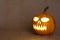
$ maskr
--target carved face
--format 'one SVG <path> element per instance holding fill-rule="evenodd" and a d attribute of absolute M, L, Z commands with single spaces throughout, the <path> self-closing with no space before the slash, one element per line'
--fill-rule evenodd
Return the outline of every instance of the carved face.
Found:
<path fill-rule="evenodd" d="M 45 14 L 39 14 L 34 17 L 33 18 L 33 29 L 34 29 L 36 33 L 41 34 L 49 34 L 53 32 L 55 28 L 55 21 L 53 17 L 51 15 L 47 14 L 43 13 Z"/>

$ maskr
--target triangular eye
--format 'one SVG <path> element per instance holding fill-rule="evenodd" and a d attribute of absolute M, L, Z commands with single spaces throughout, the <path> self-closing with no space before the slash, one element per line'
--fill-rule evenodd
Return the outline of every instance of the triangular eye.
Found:
<path fill-rule="evenodd" d="M 34 17 L 33 19 L 36 23 L 39 19 L 38 17 Z"/>
<path fill-rule="evenodd" d="M 49 18 L 45 17 L 41 18 L 41 21 L 44 22 L 48 22 L 49 20 Z"/>

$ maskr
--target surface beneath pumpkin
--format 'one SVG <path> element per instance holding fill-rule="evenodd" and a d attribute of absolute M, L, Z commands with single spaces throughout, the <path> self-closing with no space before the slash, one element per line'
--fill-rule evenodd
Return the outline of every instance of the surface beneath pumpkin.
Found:
<path fill-rule="evenodd" d="M 29 29 L 26 30 L 22 28 L 23 29 L 17 30 L 0 30 L 0 40 L 60 40 L 60 33 L 59 32 L 57 33 L 54 32 L 54 34 L 42 36 L 43 35 L 38 35 L 34 34 L 32 30 L 27 30 Z"/>

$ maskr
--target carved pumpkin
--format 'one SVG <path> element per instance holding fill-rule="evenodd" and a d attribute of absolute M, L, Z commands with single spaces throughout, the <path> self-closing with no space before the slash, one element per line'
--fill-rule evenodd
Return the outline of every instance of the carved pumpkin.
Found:
<path fill-rule="evenodd" d="M 56 26 L 55 21 L 55 20 L 52 15 L 49 14 L 44 12 L 45 13 L 38 14 L 33 17 L 33 27 L 34 31 L 38 34 L 49 34 L 53 33 L 55 29 L 55 24 Z"/>

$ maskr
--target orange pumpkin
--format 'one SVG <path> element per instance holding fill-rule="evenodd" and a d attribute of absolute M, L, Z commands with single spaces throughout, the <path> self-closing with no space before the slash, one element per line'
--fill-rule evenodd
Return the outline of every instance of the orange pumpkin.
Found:
<path fill-rule="evenodd" d="M 56 26 L 55 21 L 55 20 L 52 15 L 49 14 L 44 12 L 45 13 L 38 14 L 33 17 L 33 27 L 34 31 L 38 34 L 49 34 L 53 33 L 55 29 L 55 24 Z"/>

